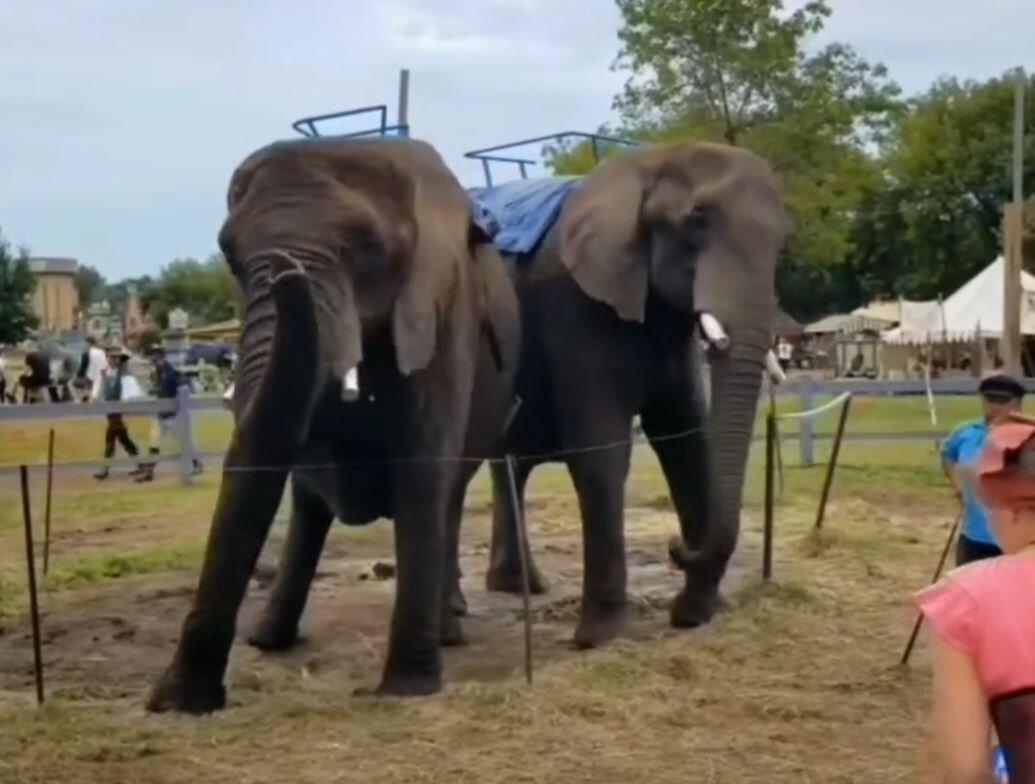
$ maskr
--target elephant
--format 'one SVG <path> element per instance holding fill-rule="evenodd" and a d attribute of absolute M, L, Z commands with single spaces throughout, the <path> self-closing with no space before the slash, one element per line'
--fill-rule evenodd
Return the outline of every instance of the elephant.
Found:
<path fill-rule="evenodd" d="M 57 343 L 49 342 L 40 346 L 37 350 L 28 352 L 25 357 L 26 372 L 18 379 L 23 389 L 23 402 L 34 402 L 40 399 L 46 389 L 51 402 L 68 402 L 73 399 L 72 384 L 78 368 L 78 357 Z"/>
<path fill-rule="evenodd" d="M 332 519 L 359 526 L 386 516 L 394 521 L 397 584 L 385 663 L 377 694 L 408 696 L 435 693 L 442 685 L 440 645 L 462 641 L 457 619 L 449 612 L 447 566 L 451 544 L 445 524 L 448 506 L 461 498 L 470 471 L 461 471 L 463 452 L 492 449 L 509 407 L 519 351 L 518 304 L 498 252 L 473 223 L 465 192 L 431 145 L 410 139 L 345 139 L 333 137 L 276 142 L 251 154 L 232 174 L 220 246 L 245 296 L 245 314 L 233 396 L 234 426 L 196 594 L 172 661 L 149 694 L 149 710 L 205 713 L 225 707 L 224 677 L 239 608 L 290 474 L 291 517 L 272 594 L 249 642 L 263 650 L 287 649 L 298 639 L 298 625 Z"/>
<path fill-rule="evenodd" d="M 520 495 L 532 468 L 546 462 L 566 462 L 578 496 L 583 532 L 583 597 L 574 642 L 583 649 L 598 646 L 620 634 L 627 620 L 627 580 L 623 527 L 624 488 L 630 465 L 632 420 L 637 417 L 660 462 L 679 521 L 681 535 L 670 542 L 670 557 L 685 572 L 684 585 L 670 606 L 671 624 L 680 629 L 707 623 L 719 604 L 719 586 L 737 542 L 745 471 L 776 302 L 774 268 L 787 231 L 779 185 L 765 160 L 739 148 L 683 141 L 609 157 L 568 196 L 555 223 L 528 257 L 510 264 L 521 308 L 522 350 L 515 390 L 522 403 L 506 436 L 505 450 L 517 456 L 515 475 Z M 490 590 L 516 592 L 521 589 L 520 548 L 502 466 L 492 466 L 495 500 L 487 585 Z M 705 413 L 701 345 L 708 345 L 712 403 Z M 546 584 L 527 551 L 533 592 L 544 592 Z M 462 615 L 465 605 L 460 594 L 453 609 Z"/>

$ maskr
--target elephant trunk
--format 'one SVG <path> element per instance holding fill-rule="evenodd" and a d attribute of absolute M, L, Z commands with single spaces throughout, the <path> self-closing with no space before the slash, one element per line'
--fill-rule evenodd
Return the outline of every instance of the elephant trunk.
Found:
<path fill-rule="evenodd" d="M 241 357 L 236 375 L 234 404 L 237 422 L 231 453 L 238 459 L 251 464 L 260 459 L 273 465 L 289 463 L 305 431 L 315 396 L 320 364 L 318 317 L 311 279 L 302 265 L 293 255 L 280 251 L 254 255 L 249 261 L 246 285 L 248 300 L 241 346 Z"/>
<path fill-rule="evenodd" d="M 714 579 L 718 583 L 737 544 L 744 482 L 769 338 L 768 329 L 753 327 L 732 327 L 730 331 L 730 345 L 727 351 L 714 357 L 711 362 L 711 399 L 709 421 L 709 436 L 713 495 L 705 549 L 715 570 Z"/>

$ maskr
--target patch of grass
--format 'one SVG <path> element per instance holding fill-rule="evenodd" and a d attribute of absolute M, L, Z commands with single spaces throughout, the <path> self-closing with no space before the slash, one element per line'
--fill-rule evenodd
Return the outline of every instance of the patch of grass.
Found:
<path fill-rule="evenodd" d="M 45 590 L 64 590 L 105 581 L 146 574 L 194 568 L 200 563 L 203 547 L 201 543 L 179 547 L 156 549 L 130 555 L 102 555 L 82 558 L 70 564 L 60 566 L 50 573 L 44 582 Z"/>
<path fill-rule="evenodd" d="M 198 568 L 204 549 L 202 541 L 178 546 L 156 548 L 125 555 L 105 554 L 80 557 L 73 561 L 55 565 L 45 579 L 37 563 L 37 576 L 42 593 L 52 593 L 73 590 L 87 586 L 136 576 Z M 27 585 L 24 580 L 0 579 L 0 618 L 23 614 Z"/>

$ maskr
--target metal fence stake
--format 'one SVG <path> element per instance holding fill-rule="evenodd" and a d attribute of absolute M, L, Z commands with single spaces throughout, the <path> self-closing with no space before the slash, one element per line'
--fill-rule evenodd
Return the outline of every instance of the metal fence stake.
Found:
<path fill-rule="evenodd" d="M 30 495 L 27 466 L 20 465 L 20 474 L 27 570 L 30 603 L 30 610 L 33 640 L 34 668 L 37 704 L 42 705 L 44 701 L 44 689 L 39 610 L 35 566 L 33 537 L 31 515 Z"/>

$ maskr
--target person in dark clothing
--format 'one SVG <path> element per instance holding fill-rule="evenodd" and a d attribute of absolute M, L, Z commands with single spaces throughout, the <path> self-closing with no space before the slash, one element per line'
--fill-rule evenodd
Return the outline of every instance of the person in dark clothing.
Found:
<path fill-rule="evenodd" d="M 155 396 L 160 399 L 176 399 L 179 387 L 187 383 L 183 374 L 170 363 L 164 349 L 158 346 L 152 353 L 155 375 Z M 139 482 L 152 481 L 163 438 L 167 436 L 176 438 L 175 426 L 177 414 L 173 412 L 163 412 L 158 414 L 155 422 L 152 427 L 149 455 L 153 460 L 143 465 L 143 469 L 135 481 Z M 203 471 L 202 463 L 196 458 L 191 460 L 195 476 Z"/>
<path fill-rule="evenodd" d="M 99 480 L 107 479 L 111 470 L 108 463 L 114 455 L 116 443 L 121 444 L 124 450 L 132 457 L 136 457 L 140 452 L 129 434 L 121 413 L 109 413 L 107 417 L 104 457 L 106 465 L 93 477 Z M 128 374 L 126 366 L 129 356 L 128 351 L 116 345 L 107 351 L 108 367 L 105 372 L 102 385 L 102 396 L 105 401 L 122 401 L 123 383 Z M 144 471 L 144 466 L 140 464 L 134 473 L 139 474 Z"/>

